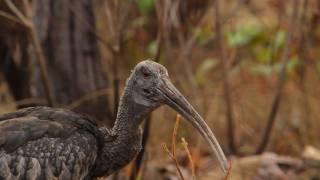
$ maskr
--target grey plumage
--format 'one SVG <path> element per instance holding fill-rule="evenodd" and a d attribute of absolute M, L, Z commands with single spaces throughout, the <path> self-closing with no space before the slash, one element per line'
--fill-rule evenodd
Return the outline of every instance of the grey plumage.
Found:
<path fill-rule="evenodd" d="M 163 104 L 167 104 L 183 115 L 188 120 L 197 128 L 213 149 L 218 158 L 224 171 L 227 167 L 227 162 L 221 149 L 211 131 L 200 116 L 178 91 L 174 87 L 169 81 L 167 71 L 162 65 L 149 61 L 143 61 L 136 66 L 127 82 L 125 90 L 120 101 L 119 109 L 114 127 L 110 130 L 104 127 L 98 127 L 93 120 L 88 117 L 66 110 L 47 107 L 34 107 L 18 110 L 18 111 L 0 116 L 0 180 L 4 179 L 9 180 L 43 180 L 59 179 L 67 180 L 92 179 L 96 177 L 107 176 L 129 163 L 141 149 L 141 133 L 139 127 L 144 117 L 153 110 Z"/>
<path fill-rule="evenodd" d="M 33 107 L 20 110 L 14 113 L 7 114 L 0 117 L 0 179 L 83 179 L 87 174 L 97 156 L 98 142 L 98 138 L 103 139 L 103 134 L 98 130 L 96 125 L 87 117 L 78 115 L 70 111 L 59 109 L 55 109 L 47 107 Z"/>

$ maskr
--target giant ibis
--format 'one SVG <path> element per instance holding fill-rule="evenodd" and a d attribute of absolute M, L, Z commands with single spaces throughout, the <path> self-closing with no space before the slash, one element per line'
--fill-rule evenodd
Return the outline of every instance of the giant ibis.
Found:
<path fill-rule="evenodd" d="M 77 114 L 68 110 L 48 107 L 30 107 L 6 114 L 0 116 L 0 179 L 11 180 L 15 179 L 20 180 L 40 180 L 44 179 L 49 180 L 58 179 L 69 180 L 93 179 L 97 177 L 107 176 L 120 169 L 130 162 L 141 149 L 141 131 L 139 126 L 144 118 L 151 112 L 163 104 L 167 104 L 179 113 L 195 127 L 209 144 L 218 160 L 223 171 L 226 172 L 227 168 L 227 160 L 218 142 L 209 127 L 202 118 L 178 90 L 174 86 L 169 80 L 168 73 L 165 67 L 152 61 L 146 60 L 137 64 L 127 81 L 126 86 L 121 98 L 114 127 L 110 130 L 105 127 L 98 127 L 93 120 L 86 116 Z"/>

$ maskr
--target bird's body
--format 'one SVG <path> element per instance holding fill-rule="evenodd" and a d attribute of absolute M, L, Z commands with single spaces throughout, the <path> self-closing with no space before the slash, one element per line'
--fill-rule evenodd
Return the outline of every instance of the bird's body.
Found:
<path fill-rule="evenodd" d="M 35 107 L 20 110 L 14 113 L 4 115 L 0 117 L 0 138 L 0 146 L 2 147 L 0 150 L 0 177 L 7 179 L 23 179 L 25 176 L 28 179 L 55 179 L 52 177 L 58 177 L 61 179 L 81 179 L 85 177 L 97 157 L 97 153 L 99 141 L 99 137 L 102 137 L 102 133 L 98 129 L 95 124 L 88 119 L 67 111 L 44 107 Z"/>
<path fill-rule="evenodd" d="M 122 108 L 121 119 L 120 117 L 113 129 L 109 130 L 104 127 L 98 127 L 93 120 L 86 116 L 62 109 L 46 107 L 33 107 L 24 109 L 11 113 L 0 116 L 0 179 L 14 179 L 21 180 L 24 176 L 28 180 L 46 179 L 49 180 L 56 178 L 70 180 L 91 179 L 95 177 L 103 176 L 107 176 L 129 163 L 141 149 L 141 133 L 139 127 L 133 123 L 129 123 L 123 120 L 131 117 L 130 122 L 134 122 L 143 116 L 144 110 L 138 117 L 132 114 L 139 108 L 144 108 L 137 104 L 129 108 Z M 122 100 L 128 101 L 132 98 L 128 97 Z"/>
<path fill-rule="evenodd" d="M 99 169 L 95 170 L 94 167 L 99 157 L 99 153 L 102 149 L 105 141 L 112 140 L 112 135 L 108 132 L 98 128 L 96 124 L 87 117 L 76 114 L 70 111 L 45 107 L 33 107 L 20 110 L 14 113 L 4 115 L 0 117 L 0 179 L 35 179 L 76 179 L 91 179 L 92 177 L 100 175 Z M 108 172 L 108 167 L 104 170 Z"/>
<path fill-rule="evenodd" d="M 109 130 L 105 127 L 99 127 L 88 117 L 66 110 L 47 107 L 34 107 L 18 110 L 18 111 L 0 116 L 0 180 L 53 180 L 57 179 L 70 180 L 92 179 L 96 177 L 107 176 L 123 167 L 130 162 L 141 149 L 141 133 L 139 126 L 145 116 L 162 104 L 167 104 L 175 109 L 189 120 L 200 132 L 208 141 L 211 146 L 218 157 L 219 161 L 222 165 L 224 171 L 227 166 L 226 161 L 222 151 L 211 131 L 201 118 L 192 107 L 167 79 L 167 73 L 164 67 L 148 60 L 138 64 L 128 80 L 126 86 L 125 90 L 121 98 L 116 120 L 113 128 Z"/>

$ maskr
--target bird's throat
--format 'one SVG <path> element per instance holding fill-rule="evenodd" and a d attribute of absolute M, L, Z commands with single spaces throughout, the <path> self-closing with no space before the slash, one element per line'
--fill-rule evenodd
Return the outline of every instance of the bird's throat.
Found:
<path fill-rule="evenodd" d="M 131 161 L 137 154 L 141 149 L 141 134 L 140 125 L 142 121 L 154 108 L 150 106 L 146 106 L 142 104 L 135 102 L 132 95 L 130 90 L 126 89 L 120 101 L 120 105 L 118 109 L 117 117 L 114 126 L 111 131 L 110 138 L 112 142 L 107 142 L 102 150 L 103 152 L 101 157 L 98 157 L 98 161 L 96 167 L 98 171 L 96 174 L 100 174 L 108 175 L 118 170 L 123 167 Z M 109 162 L 109 164 L 104 164 L 104 162 Z"/>
<path fill-rule="evenodd" d="M 128 82 L 125 90 L 120 100 L 117 116 L 114 127 L 112 129 L 113 133 L 121 135 L 123 132 L 130 132 L 134 133 L 138 131 L 141 124 L 144 118 L 146 118 L 150 112 L 154 110 L 157 106 L 152 105 L 143 103 L 137 102 L 135 96 L 134 98 L 134 93 L 131 87 L 131 83 L 129 82 Z"/>

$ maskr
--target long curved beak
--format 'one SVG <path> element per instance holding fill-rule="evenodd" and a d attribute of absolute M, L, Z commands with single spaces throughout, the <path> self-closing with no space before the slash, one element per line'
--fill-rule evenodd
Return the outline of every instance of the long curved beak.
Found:
<path fill-rule="evenodd" d="M 192 106 L 185 98 L 174 86 L 167 77 L 163 77 L 163 82 L 160 87 L 157 88 L 158 91 L 164 99 L 164 103 L 168 105 L 174 109 L 179 113 L 187 120 L 199 131 L 202 136 L 209 144 L 220 164 L 222 170 L 226 173 L 228 168 L 228 162 L 223 151 L 222 150 L 216 138 L 213 133 L 209 127 L 198 113 Z"/>

